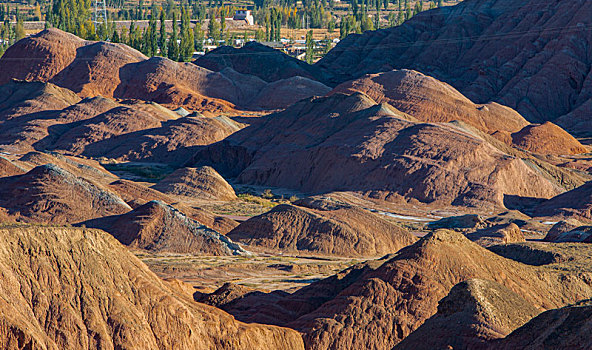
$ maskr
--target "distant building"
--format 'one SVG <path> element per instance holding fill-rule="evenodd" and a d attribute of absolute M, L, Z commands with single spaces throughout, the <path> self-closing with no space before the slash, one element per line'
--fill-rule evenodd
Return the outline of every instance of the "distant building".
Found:
<path fill-rule="evenodd" d="M 252 26 L 253 24 L 254 26 L 254 19 L 250 10 L 242 9 L 238 10 L 237 9 L 233 18 L 234 21 L 246 21 L 247 24 Z"/>

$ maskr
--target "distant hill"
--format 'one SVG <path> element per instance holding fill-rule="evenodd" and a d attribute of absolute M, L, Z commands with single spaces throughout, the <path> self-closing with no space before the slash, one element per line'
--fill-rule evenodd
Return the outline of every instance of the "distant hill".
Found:
<path fill-rule="evenodd" d="M 582 123 L 592 114 L 592 53 L 592 1 L 523 0 L 468 0 L 454 6 L 435 9 L 421 13 L 397 27 L 348 36 L 315 65 L 332 77 L 328 83 L 334 85 L 366 74 L 402 68 L 413 69 L 449 83 L 474 102 L 483 103 L 494 101 L 515 109 L 531 122 L 554 121 L 564 115 L 557 123 L 571 132 L 588 135 L 592 133 L 592 125 Z"/>

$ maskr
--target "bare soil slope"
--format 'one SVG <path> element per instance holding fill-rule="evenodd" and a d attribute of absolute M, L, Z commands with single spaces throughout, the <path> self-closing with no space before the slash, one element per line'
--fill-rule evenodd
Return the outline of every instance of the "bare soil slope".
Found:
<path fill-rule="evenodd" d="M 4 349 L 65 349 L 98 348 L 149 349 L 303 349 L 301 336 L 292 330 L 237 322 L 233 317 L 218 309 L 194 302 L 160 279 L 113 237 L 102 231 L 76 228 L 38 227 L 0 228 L 0 263 L 3 272 L 0 281 L 0 346 Z"/>
<path fill-rule="evenodd" d="M 256 42 L 247 42 L 243 47 L 238 49 L 227 46 L 223 46 L 209 52 L 193 62 L 198 65 L 213 71 L 220 71 L 226 68 L 231 68 L 236 71 L 245 74 L 257 76 L 267 82 L 272 82 L 297 76 L 317 80 L 323 76 L 322 72 L 319 68 L 309 65 L 302 61 L 289 56 L 280 51 L 274 49 Z"/>
<path fill-rule="evenodd" d="M 255 101 L 259 93 L 268 83 L 253 75 L 241 74 L 229 68 L 217 72 L 189 63 L 178 63 L 162 57 L 148 58 L 136 50 L 122 44 L 86 41 L 57 29 L 51 28 L 24 39 L 9 48 L 8 52 L 0 60 L 0 84 L 8 83 L 12 78 L 29 81 L 50 82 L 73 91 L 82 97 L 91 97 L 100 96 L 125 99 L 130 98 L 156 102 L 174 107 L 183 106 L 192 110 L 220 113 L 231 112 L 236 108 L 282 108 L 295 102 L 302 98 L 324 93 L 328 88 L 320 83 L 309 80 L 301 87 L 290 85 L 298 93 L 285 95 L 279 100 L 268 94 L 273 99 L 265 101 L 261 97 L 257 100 L 265 102 L 266 106 L 259 106 Z"/>
<path fill-rule="evenodd" d="M 502 340 L 491 342 L 489 350 L 504 350 L 521 349 L 528 350 L 543 349 L 566 350 L 570 349 L 577 350 L 582 350 L 592 348 L 592 340 L 590 336 L 590 331 L 592 328 L 592 306 L 589 300 L 580 304 L 547 311 L 534 318 L 529 322 L 516 330 Z"/>
<path fill-rule="evenodd" d="M 525 127 L 517 133 L 512 134 L 513 144 L 518 147 L 534 153 L 544 154 L 565 155 L 570 155 L 584 153 L 588 151 L 582 144 L 567 132 L 551 122 L 546 122 L 539 125 L 530 125 Z"/>
<path fill-rule="evenodd" d="M 64 153 L 97 157 L 108 157 L 123 160 L 148 160 L 181 164 L 187 161 L 194 151 L 192 147 L 209 144 L 220 140 L 240 129 L 241 125 L 226 117 L 209 118 L 196 114 L 181 118 L 169 109 L 155 103 L 147 103 L 135 100 L 115 101 L 109 98 L 100 97 L 88 98 L 81 100 L 72 92 L 49 83 L 13 82 L 0 86 L 10 97 L 4 101 L 4 110 L 0 105 L 0 148 L 12 153 L 24 153 L 32 151 L 52 150 Z"/>
<path fill-rule="evenodd" d="M 536 206 L 532 211 L 532 216 L 549 217 L 558 217 L 565 218 L 572 217 L 583 220 L 588 221 L 592 220 L 592 182 L 589 182 L 581 186 L 552 198 Z"/>
<path fill-rule="evenodd" d="M 172 205 L 180 210 L 192 219 L 197 221 L 206 226 L 220 233 L 225 234 L 230 231 L 235 227 L 238 226 L 238 222 L 227 218 L 218 216 L 204 209 L 193 207 L 177 202 L 177 200 L 161 192 L 135 182 L 123 179 L 119 179 L 109 184 L 109 188 L 118 194 L 129 205 L 135 209 L 151 201 L 160 201 Z"/>

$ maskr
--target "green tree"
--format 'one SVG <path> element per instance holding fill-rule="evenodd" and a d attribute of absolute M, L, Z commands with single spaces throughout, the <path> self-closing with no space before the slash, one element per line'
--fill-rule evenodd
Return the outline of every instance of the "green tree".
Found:
<path fill-rule="evenodd" d="M 17 41 L 23 39 L 25 36 L 25 31 L 23 23 L 22 17 L 19 17 L 14 29 L 15 40 Z"/>
<path fill-rule="evenodd" d="M 52 3 L 47 15 L 47 20 L 52 26 L 71 33 L 83 38 L 90 39 L 95 38 L 94 26 L 91 21 L 90 6 L 90 0 L 54 0 Z"/>
<path fill-rule="evenodd" d="M 148 39 L 147 41 L 149 56 L 154 56 L 158 54 L 158 47 L 159 49 L 158 40 L 157 23 L 156 19 L 157 15 L 153 10 L 150 17 L 149 24 L 147 31 L 147 35 Z"/>
<path fill-rule="evenodd" d="M 203 47 L 204 37 L 205 37 L 204 32 L 201 27 L 201 23 L 197 22 L 194 27 L 193 29 L 194 43 L 194 49 L 197 51 L 203 51 Z"/>
<path fill-rule="evenodd" d="M 329 33 L 333 33 L 335 29 L 335 21 L 332 17 L 327 26 L 327 29 Z"/>
<path fill-rule="evenodd" d="M 111 37 L 111 42 L 115 43 L 119 43 L 121 40 L 117 29 L 115 29 Z"/>
<path fill-rule="evenodd" d="M 159 16 L 160 18 L 160 30 L 158 41 L 158 45 L 160 50 L 160 54 L 163 58 L 167 56 L 167 45 L 166 20 L 166 16 L 165 12 L 161 7 Z"/>
<path fill-rule="evenodd" d="M 180 53 L 179 50 L 179 46 L 177 32 L 177 25 L 176 14 L 174 11 L 172 14 L 172 32 L 171 36 L 169 40 L 168 51 L 168 57 L 169 59 L 177 61 L 179 58 Z"/>
<path fill-rule="evenodd" d="M 312 64 L 313 62 L 314 50 L 313 31 L 309 30 L 306 35 L 306 47 L 305 60 L 308 64 Z"/>
<path fill-rule="evenodd" d="M 220 40 L 220 25 L 214 16 L 209 19 L 208 28 L 208 35 L 216 41 Z"/>
<path fill-rule="evenodd" d="M 255 40 L 259 42 L 261 42 L 265 40 L 265 34 L 263 30 L 261 29 L 257 29 L 255 33 Z"/>
<path fill-rule="evenodd" d="M 185 62 L 190 61 L 193 55 L 194 49 L 194 39 L 193 32 L 190 26 L 190 17 L 187 10 L 184 5 L 181 10 L 181 25 L 180 34 L 181 40 L 179 61 L 183 61 Z"/>

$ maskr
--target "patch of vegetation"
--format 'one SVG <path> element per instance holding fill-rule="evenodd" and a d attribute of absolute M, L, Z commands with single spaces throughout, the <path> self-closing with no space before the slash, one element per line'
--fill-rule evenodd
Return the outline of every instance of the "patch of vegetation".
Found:
<path fill-rule="evenodd" d="M 151 182 L 155 182 L 160 180 L 174 171 L 174 169 L 168 165 L 140 163 L 103 163 L 102 166 L 107 170 L 114 173 L 126 173 Z M 125 174 L 121 177 L 125 178 Z"/>
<path fill-rule="evenodd" d="M 275 207 L 278 203 L 276 203 L 269 199 L 263 197 L 259 197 L 248 193 L 240 193 L 242 194 L 237 194 L 237 197 L 242 201 L 250 203 L 254 203 L 267 208 L 271 208 Z"/>

